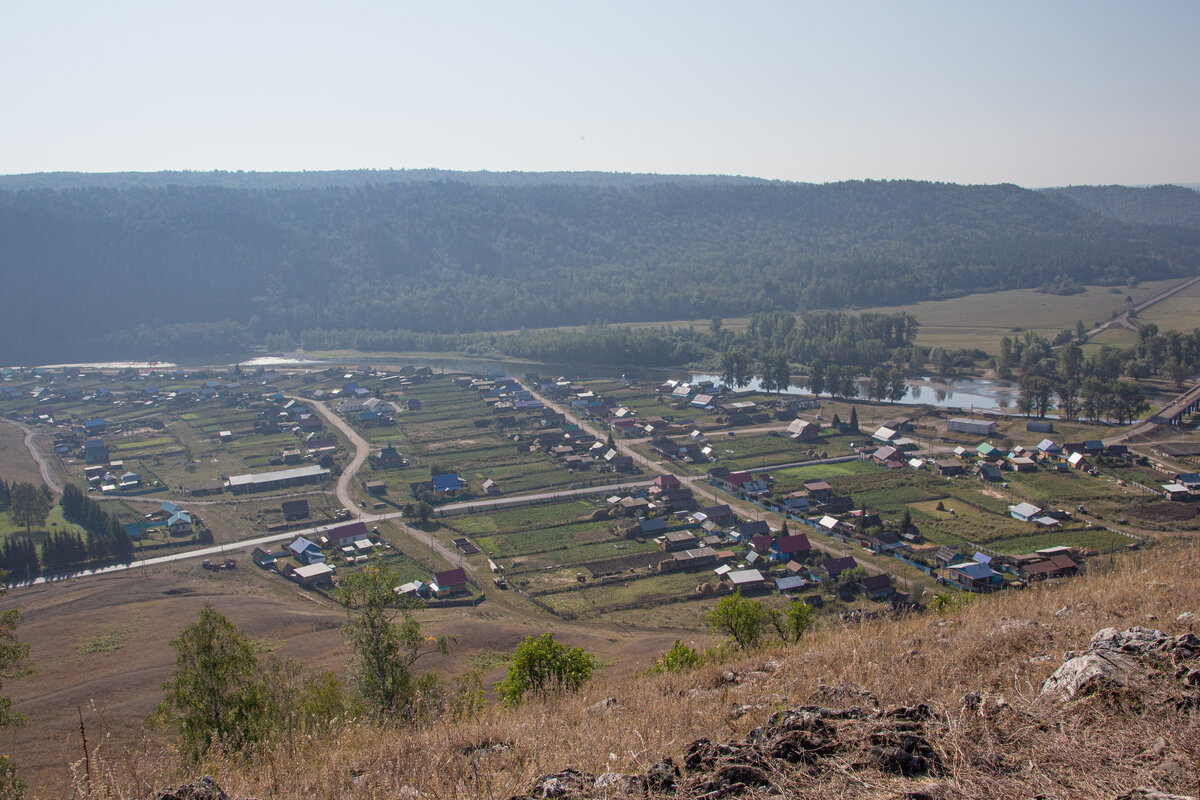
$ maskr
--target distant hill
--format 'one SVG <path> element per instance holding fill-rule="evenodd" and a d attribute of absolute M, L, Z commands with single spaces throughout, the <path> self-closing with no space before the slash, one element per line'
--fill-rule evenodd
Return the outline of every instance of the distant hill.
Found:
<path fill-rule="evenodd" d="M 1121 221 L 1142 224 L 1171 225 L 1200 229 L 1200 193 L 1193 187 L 1170 185 L 1138 188 L 1114 185 L 1110 186 L 1076 186 L 1044 190 L 1058 196 L 1067 198 L 1101 215 Z"/>
<path fill-rule="evenodd" d="M 288 172 L 198 171 L 125 172 L 103 173 L 59 172 L 0 175 L 0 189 L 149 188 L 174 186 L 191 187 L 217 187 L 243 189 L 312 189 L 338 187 L 357 187 L 396 183 L 420 183 L 450 181 L 482 186 L 524 186 L 559 185 L 622 188 L 668 184 L 695 186 L 771 183 L 767 180 L 750 177 L 714 175 L 665 175 L 641 173 L 575 172 L 522 172 L 458 171 L 433 169 L 383 170 L 348 170 Z"/>
<path fill-rule="evenodd" d="M 134 356 L 186 358 L 239 352 L 272 336 L 312 329 L 452 333 L 588 323 L 658 321 L 742 315 L 762 311 L 897 304 L 988 290 L 1036 287 L 1066 276 L 1082 284 L 1115 284 L 1195 273 L 1200 266 L 1200 231 L 1124 223 L 1094 213 L 1060 193 L 1030 191 L 1012 185 L 968 186 L 907 181 L 807 184 L 734 182 L 688 185 L 661 181 L 621 186 L 562 184 L 482 185 L 454 179 L 290 189 L 196 186 L 0 190 L 0 275 L 0 363 Z"/>

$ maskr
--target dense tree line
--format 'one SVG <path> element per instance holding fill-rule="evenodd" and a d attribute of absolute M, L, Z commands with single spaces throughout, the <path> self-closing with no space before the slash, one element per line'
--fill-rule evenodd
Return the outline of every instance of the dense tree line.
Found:
<path fill-rule="evenodd" d="M 110 514 L 73 484 L 66 484 L 60 502 L 65 520 L 83 527 L 84 535 L 66 531 L 51 531 L 44 536 L 40 549 L 31 535 L 7 537 L 0 549 L 0 568 L 10 574 L 14 580 L 22 580 L 45 573 L 52 575 L 67 573 L 90 567 L 113 563 L 127 563 L 133 559 L 133 544 L 116 515 Z M 8 510 L 28 528 L 44 523 L 50 509 L 50 498 L 45 490 L 28 484 L 7 485 L 0 481 L 0 500 L 10 498 L 6 508 L 0 503 L 0 510 Z M 22 505 L 27 509 L 22 515 Z"/>
<path fill-rule="evenodd" d="M 1149 409 L 1144 390 L 1136 381 L 1156 376 L 1166 377 L 1179 391 L 1200 372 L 1200 328 L 1186 334 L 1175 330 L 1160 331 L 1152 322 L 1142 325 L 1138 331 L 1138 343 L 1128 348 L 1105 346 L 1085 357 L 1081 344 L 1087 339 L 1081 322 L 1073 330 L 1063 330 L 1052 340 L 1031 331 L 1021 337 L 1004 337 L 994 364 L 1001 377 L 1011 377 L 1014 370 L 1019 370 L 1017 410 L 1023 413 L 1043 417 L 1052 410 L 1069 419 L 1132 421 Z M 1123 376 L 1134 380 L 1120 380 Z"/>
<path fill-rule="evenodd" d="M 133 543 L 117 516 L 104 511 L 100 504 L 90 498 L 73 484 L 67 483 L 59 502 L 63 509 L 64 518 L 83 527 L 86 533 L 85 558 L 91 562 L 114 561 L 118 563 L 127 563 L 132 560 L 134 553 Z"/>
<path fill-rule="evenodd" d="M 304 331 L 405 331 L 414 336 L 574 325 L 589 321 L 646 322 L 908 302 L 988 290 L 1039 286 L 1061 275 L 1079 283 L 1120 283 L 1193 272 L 1200 264 L 1200 233 L 1178 228 L 1136 226 L 1104 218 L 1063 197 L 1006 186 L 966 186 L 912 182 L 855 182 L 817 186 L 796 184 L 492 185 L 431 181 L 298 189 L 184 187 L 0 191 L 0 262 L 7 280 L 0 302 L 0 336 L 12 361 L 32 361 L 92 357 L 227 354 L 250 344 L 304 342 Z M 771 347 L 802 363 L 812 356 L 800 340 Z M 833 351 L 822 356 L 842 364 L 870 357 Z M 855 350 L 851 336 L 832 349 Z"/>

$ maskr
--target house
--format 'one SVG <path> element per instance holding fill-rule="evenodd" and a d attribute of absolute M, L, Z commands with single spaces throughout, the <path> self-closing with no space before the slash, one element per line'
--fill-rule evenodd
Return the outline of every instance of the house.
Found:
<path fill-rule="evenodd" d="M 772 549 L 775 543 L 774 537 L 769 534 L 758 534 L 750 538 L 749 543 L 750 547 L 759 554 L 763 554 Z"/>
<path fill-rule="evenodd" d="M 890 461 L 899 464 L 900 462 L 900 457 L 895 447 L 884 445 L 873 452 L 872 457 L 876 462 L 887 465 Z"/>
<path fill-rule="evenodd" d="M 681 484 L 678 478 L 672 474 L 665 474 L 657 476 L 654 480 L 654 485 L 661 489 L 679 488 Z"/>
<path fill-rule="evenodd" d="M 1010 456 L 1007 460 L 1013 470 L 1019 473 L 1037 472 L 1037 464 L 1033 459 L 1027 456 Z"/>
<path fill-rule="evenodd" d="M 1050 578 L 1064 577 L 1077 574 L 1079 570 L 1079 564 L 1072 559 L 1070 555 L 1063 553 L 1057 553 L 1019 564 L 1017 568 L 1020 575 L 1027 580 L 1042 580 Z"/>
<path fill-rule="evenodd" d="M 299 537 L 294 541 L 288 545 L 288 549 L 294 557 L 303 564 L 308 565 L 324 562 L 325 557 L 319 546 L 313 542 L 303 537 Z"/>
<path fill-rule="evenodd" d="M 825 515 L 818 521 L 818 525 L 825 533 L 833 533 L 839 530 L 841 526 L 841 521 L 835 517 L 829 515 Z"/>
<path fill-rule="evenodd" d="M 660 569 L 671 570 L 681 570 L 710 567 L 717 563 L 717 551 L 709 547 L 701 547 L 673 552 L 671 558 L 660 563 Z"/>
<path fill-rule="evenodd" d="M 697 543 L 694 535 L 687 531 L 674 531 L 664 533 L 661 537 L 659 547 L 662 552 L 671 552 L 695 548 Z M 644 526 L 650 526 L 652 530 L 663 530 L 666 526 L 665 521 L 661 519 L 655 520 L 645 520 L 639 525 Z"/>
<path fill-rule="evenodd" d="M 390 469 L 403 468 L 408 463 L 394 446 L 389 445 L 383 448 L 375 460 L 374 466 L 378 469 Z"/>
<path fill-rule="evenodd" d="M 1162 484 L 1162 490 L 1166 499 L 1174 501 L 1185 501 L 1191 499 L 1191 493 L 1187 486 L 1180 483 L 1173 483 L 1169 484 Z"/>
<path fill-rule="evenodd" d="M 1019 503 L 1021 504 L 1009 506 L 1010 515 L 1015 519 L 1028 522 L 1041 515 L 1042 509 L 1027 502 Z"/>
<path fill-rule="evenodd" d="M 888 443 L 898 436 L 898 432 L 897 431 L 887 427 L 880 427 L 872 434 L 872 438 L 877 441 L 883 443 Z"/>
<path fill-rule="evenodd" d="M 950 565 L 946 568 L 948 573 L 947 578 L 968 591 L 977 592 L 991 591 L 1000 588 L 1003 582 L 1001 575 L 992 570 L 988 565 L 972 561 Z"/>
<path fill-rule="evenodd" d="M 366 523 L 362 521 L 355 521 L 328 529 L 324 534 L 331 547 L 339 548 L 352 545 L 354 541 L 368 536 L 368 531 Z"/>
<path fill-rule="evenodd" d="M 292 573 L 301 585 L 308 587 L 329 583 L 332 579 L 333 569 L 322 561 L 312 563 L 292 569 Z"/>
<path fill-rule="evenodd" d="M 1003 452 L 989 443 L 983 442 L 976 447 L 976 452 L 979 458 L 990 460 L 995 460 L 1003 458 Z"/>
<path fill-rule="evenodd" d="M 436 597 L 444 597 L 467 591 L 467 577 L 464 569 L 460 568 L 435 573 L 430 583 L 431 590 Z"/>
<path fill-rule="evenodd" d="M 310 514 L 308 501 L 306 499 L 284 500 L 281 505 L 282 511 L 285 521 L 292 521 L 307 518 Z"/>
<path fill-rule="evenodd" d="M 854 558 L 850 556 L 834 558 L 825 560 L 813 570 L 816 574 L 835 579 L 843 572 L 847 570 L 856 568 L 858 565 Z"/>
<path fill-rule="evenodd" d="M 193 521 L 189 513 L 185 511 L 179 511 L 170 517 L 167 522 L 167 526 L 171 534 L 179 536 L 191 533 Z"/>
<path fill-rule="evenodd" d="M 746 593 L 760 590 L 766 587 L 766 580 L 758 569 L 745 569 L 743 570 L 732 570 L 723 574 L 723 580 L 729 584 L 734 590 Z"/>
<path fill-rule="evenodd" d="M 833 494 L 832 487 L 826 481 L 814 479 L 804 480 L 804 489 L 810 498 L 819 502 L 826 502 Z"/>
<path fill-rule="evenodd" d="M 255 547 L 251 554 L 252 559 L 255 564 L 262 568 L 269 568 L 275 565 L 277 558 L 274 553 L 261 547 Z"/>
<path fill-rule="evenodd" d="M 756 536 L 765 535 L 770 535 L 771 530 L 768 524 L 765 520 L 743 522 L 735 526 L 734 530 L 742 539 L 747 540 L 751 539 Z"/>
<path fill-rule="evenodd" d="M 435 492 L 448 494 L 458 491 L 463 488 L 463 484 L 456 472 L 432 476 L 432 485 Z"/>
<path fill-rule="evenodd" d="M 787 593 L 804 589 L 807 583 L 804 577 L 796 575 L 790 575 L 788 576 L 776 579 L 776 590 L 782 593 Z"/>
<path fill-rule="evenodd" d="M 772 557 L 776 560 L 788 560 L 803 556 L 811 550 L 811 545 L 806 534 L 784 536 L 775 541 L 771 549 L 773 553 Z"/>
<path fill-rule="evenodd" d="M 975 471 L 978 478 L 986 481 L 997 482 L 1002 479 L 1002 473 L 998 465 L 985 463 L 981 463 L 976 466 Z"/>
<path fill-rule="evenodd" d="M 1047 438 L 1042 440 L 1036 445 L 1036 449 L 1045 457 L 1058 456 L 1062 454 L 1062 449 L 1050 439 Z"/>
<path fill-rule="evenodd" d="M 862 577 L 858 579 L 858 587 L 869 600 L 883 600 L 895 594 L 895 589 L 888 574 L 882 572 L 881 574 Z"/>
<path fill-rule="evenodd" d="M 1040 433 L 1053 433 L 1053 422 L 1046 420 L 1032 420 L 1026 423 L 1026 431 Z"/>
<path fill-rule="evenodd" d="M 820 431 L 817 423 L 801 419 L 796 419 L 789 424 L 787 431 L 790 438 L 799 441 L 815 439 L 819 436 Z"/>
<path fill-rule="evenodd" d="M 1067 459 L 1067 463 L 1071 468 L 1080 469 L 1085 469 L 1088 465 L 1084 454 L 1080 452 L 1072 452 Z"/>
<path fill-rule="evenodd" d="M 494 480 L 489 478 L 484 481 L 482 485 L 483 492 L 488 495 L 497 495 L 501 493 L 500 485 Z"/>
<path fill-rule="evenodd" d="M 965 474 L 966 470 L 964 465 L 960 461 L 942 460 L 938 460 L 934 462 L 938 473 L 944 476 L 956 476 Z"/>
<path fill-rule="evenodd" d="M 100 464 L 107 463 L 109 456 L 109 451 L 107 446 L 101 439 L 93 438 L 85 441 L 83 446 L 85 463 L 90 464 Z"/>
<path fill-rule="evenodd" d="M 379 481 L 364 482 L 364 488 L 370 495 L 378 497 L 386 495 L 387 491 L 386 483 Z"/>
<path fill-rule="evenodd" d="M 708 519 L 719 525 L 723 525 L 727 524 L 733 520 L 734 516 L 730 507 L 727 503 L 703 508 L 700 510 Z"/>
<path fill-rule="evenodd" d="M 806 496 L 801 494 L 789 496 L 783 500 L 784 509 L 789 513 L 796 515 L 802 515 L 808 512 L 811 508 L 811 504 Z"/>
<path fill-rule="evenodd" d="M 870 549 L 875 552 L 884 553 L 894 553 L 906 549 L 908 546 L 901 538 L 900 534 L 894 531 L 883 531 L 873 536 L 870 545 Z"/>

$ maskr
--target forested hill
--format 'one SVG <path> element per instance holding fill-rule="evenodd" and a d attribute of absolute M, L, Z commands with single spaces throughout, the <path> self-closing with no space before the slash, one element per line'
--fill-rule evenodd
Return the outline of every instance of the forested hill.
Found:
<path fill-rule="evenodd" d="M 291 190 L 190 187 L 0 191 L 0 264 L 6 285 L 0 296 L 0 362 L 38 362 L 115 356 L 190 357 L 236 352 L 274 335 L 314 328 L 452 332 L 606 322 L 653 321 L 906 302 L 992 289 L 1039 286 L 1064 276 L 1080 283 L 1119 283 L 1195 272 L 1200 265 L 1200 231 L 1125 224 L 1096 214 L 1060 196 L 1010 186 L 965 186 L 911 182 L 681 186 L 665 184 L 620 188 L 570 185 L 488 186 L 439 181 Z"/>
<path fill-rule="evenodd" d="M 1200 229 L 1200 190 L 1176 185 L 1163 185 L 1151 187 L 1114 186 L 1076 186 L 1052 189 L 1046 191 L 1071 200 L 1101 215 L 1125 222 L 1148 224 L 1171 225 Z"/>
<path fill-rule="evenodd" d="M 182 171 L 94 173 L 62 172 L 0 175 L 0 189 L 48 189 L 107 188 L 216 187 L 258 190 L 356 187 L 395 183 L 458 182 L 482 186 L 517 186 L 560 185 L 623 188 L 669 184 L 692 186 L 769 183 L 763 179 L 739 176 L 711 175 L 666 175 L 643 173 L 580 172 L 458 171 L 433 169 L 381 170 L 354 170 L 306 171 L 298 172 Z"/>

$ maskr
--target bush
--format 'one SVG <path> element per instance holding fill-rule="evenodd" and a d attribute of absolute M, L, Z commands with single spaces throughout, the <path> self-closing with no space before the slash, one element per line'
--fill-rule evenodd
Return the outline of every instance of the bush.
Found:
<path fill-rule="evenodd" d="M 497 685 L 497 693 L 502 700 L 511 705 L 519 704 L 528 693 L 544 699 L 556 694 L 575 692 L 589 680 L 596 665 L 594 657 L 579 647 L 568 647 L 556 641 L 550 632 L 537 637 L 528 637 L 515 649 L 507 678 Z"/>
<path fill-rule="evenodd" d="M 701 654 L 693 648 L 686 645 L 677 639 L 670 650 L 652 666 L 646 670 L 646 675 L 655 675 L 670 672 L 680 672 L 686 669 L 691 669 L 699 665 L 702 660 Z"/>

